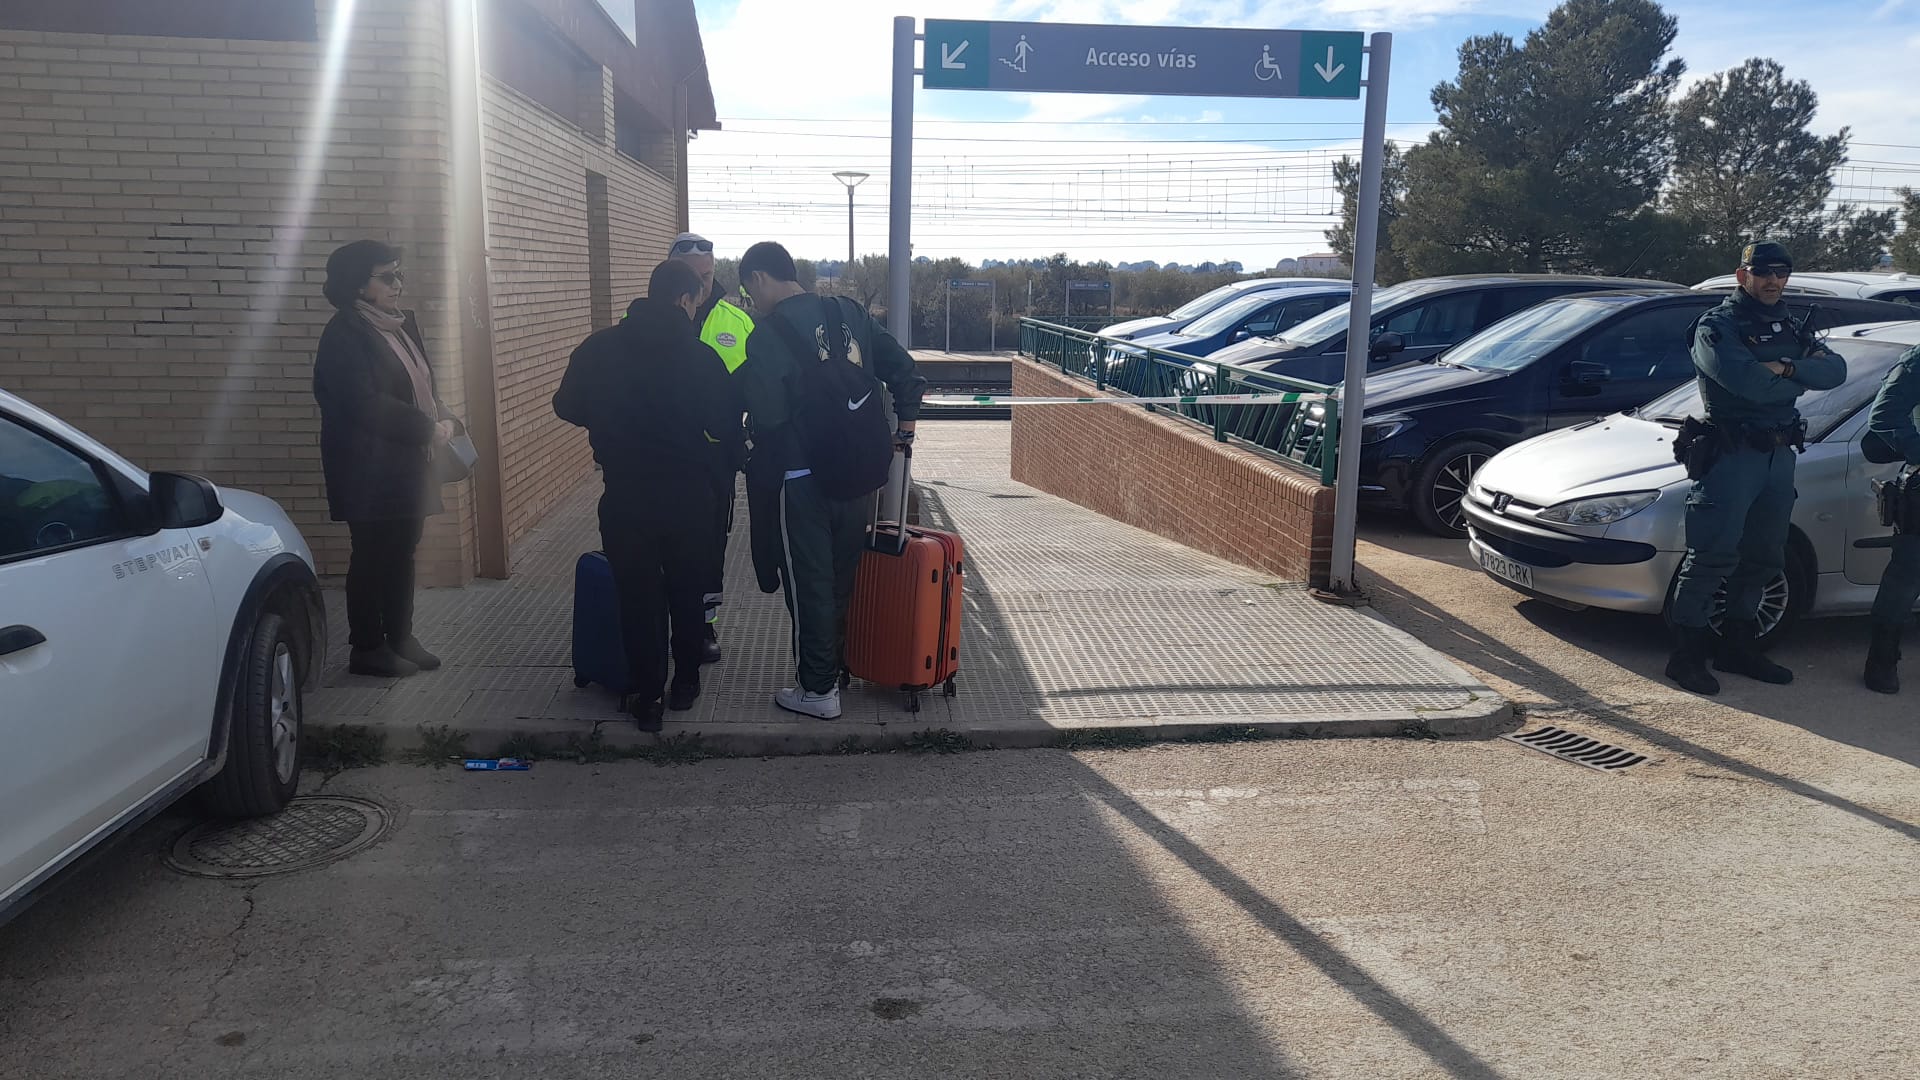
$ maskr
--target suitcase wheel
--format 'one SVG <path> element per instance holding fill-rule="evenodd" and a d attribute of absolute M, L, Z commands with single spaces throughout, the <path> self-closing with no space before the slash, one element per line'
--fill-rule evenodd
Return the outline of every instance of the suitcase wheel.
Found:
<path fill-rule="evenodd" d="M 950 698 L 956 697 L 957 691 L 954 680 L 951 676 L 943 685 L 943 696 Z"/>
<path fill-rule="evenodd" d="M 587 688 L 591 683 L 591 679 L 576 675 L 573 680 L 574 686 L 581 689 Z"/>
<path fill-rule="evenodd" d="M 921 711 L 920 700 L 920 694 L 916 691 L 910 691 L 907 693 L 908 703 L 908 712 L 916 714 Z"/>
<path fill-rule="evenodd" d="M 839 688 L 844 691 L 850 687 L 851 681 L 851 676 L 850 672 L 843 670 L 840 675 L 838 681 Z"/>

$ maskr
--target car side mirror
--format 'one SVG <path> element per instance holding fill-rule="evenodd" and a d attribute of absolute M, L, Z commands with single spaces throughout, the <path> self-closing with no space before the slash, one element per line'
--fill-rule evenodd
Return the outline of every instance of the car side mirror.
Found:
<path fill-rule="evenodd" d="M 1611 370 L 1606 364 L 1583 360 L 1575 360 L 1570 363 L 1565 374 L 1565 381 L 1571 385 L 1587 387 L 1596 387 L 1611 381 Z"/>
<path fill-rule="evenodd" d="M 160 529 L 181 529 L 202 527 L 219 520 L 225 514 L 215 485 L 205 478 L 191 474 L 162 472 L 149 475 L 149 486 L 153 512 Z"/>
<path fill-rule="evenodd" d="M 1372 339 L 1369 348 L 1369 354 L 1375 357 L 1396 354 L 1404 351 L 1407 347 L 1404 336 L 1396 332 L 1383 332 Z"/>

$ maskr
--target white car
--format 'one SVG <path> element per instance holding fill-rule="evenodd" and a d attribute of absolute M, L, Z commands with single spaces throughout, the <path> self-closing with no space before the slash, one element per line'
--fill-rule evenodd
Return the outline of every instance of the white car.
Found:
<path fill-rule="evenodd" d="M 1692 485 L 1672 454 L 1672 441 L 1683 417 L 1703 415 L 1697 380 L 1687 382 L 1640 407 L 1536 437 L 1497 454 L 1475 474 L 1465 504 L 1472 557 L 1486 573 L 1519 591 L 1565 607 L 1593 607 L 1650 614 L 1666 612 L 1686 546 L 1685 512 Z M 1807 447 L 1796 463 L 1796 498 L 1783 570 L 1764 589 L 1757 620 L 1763 644 L 1802 617 L 1863 614 L 1869 610 L 1890 557 L 1890 529 L 1880 525 L 1871 483 L 1898 474 L 1901 465 L 1871 463 L 1862 449 L 1870 404 L 1897 358 L 1920 343 L 1920 320 L 1838 327 L 1825 336 L 1845 359 L 1849 373 L 1841 387 L 1803 394 L 1796 404 L 1809 426 Z"/>
<path fill-rule="evenodd" d="M 275 812 L 293 796 L 300 775 L 303 686 L 315 680 L 326 648 L 325 616 L 310 550 L 285 513 L 271 500 L 180 473 L 148 473 L 48 413 L 0 390 L 0 922 L 24 907 L 40 886 L 106 838 L 146 820 L 191 791 L 216 815 L 251 816 Z"/>
<path fill-rule="evenodd" d="M 1920 304 L 1920 276 L 1903 273 L 1869 272 L 1795 272 L 1788 281 L 1787 293 L 1811 296 L 1849 297 L 1915 304 Z M 1737 286 L 1736 276 L 1729 274 L 1711 278 L 1694 286 L 1696 290 L 1730 292 Z"/>

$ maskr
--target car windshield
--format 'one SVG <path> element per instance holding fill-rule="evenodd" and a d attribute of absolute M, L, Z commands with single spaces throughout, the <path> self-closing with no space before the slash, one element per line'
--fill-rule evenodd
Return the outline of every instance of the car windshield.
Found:
<path fill-rule="evenodd" d="M 1288 347 L 1305 348 L 1322 345 L 1345 333 L 1350 319 L 1350 304 L 1343 304 L 1327 310 L 1287 330 L 1279 340 Z M 1373 292 L 1371 307 L 1375 324 L 1381 323 L 1387 308 L 1410 298 L 1420 296 L 1432 291 L 1431 283 L 1407 282 Z"/>
<path fill-rule="evenodd" d="M 1231 285 L 1226 285 L 1207 292 L 1168 313 L 1166 319 L 1191 319 L 1204 314 L 1215 306 L 1243 291 Z"/>
<path fill-rule="evenodd" d="M 1808 439 L 1815 441 L 1823 438 L 1874 397 L 1888 372 L 1907 347 L 1885 342 L 1838 338 L 1833 340 L 1834 348 L 1847 359 L 1847 379 L 1841 386 L 1829 391 L 1808 391 L 1797 400 L 1796 406 L 1808 425 Z M 1704 413 L 1698 382 L 1695 378 L 1633 411 L 1636 416 L 1655 422 L 1678 422 L 1689 416 L 1702 417 Z"/>
<path fill-rule="evenodd" d="M 1273 296 L 1265 294 L 1256 294 L 1238 298 L 1228 302 L 1177 331 L 1182 337 L 1209 337 L 1228 330 L 1274 300 Z"/>
<path fill-rule="evenodd" d="M 1504 319 L 1462 343 L 1446 355 L 1446 362 L 1455 366 L 1484 371 L 1512 372 L 1525 368 L 1581 331 L 1630 306 L 1577 299 L 1559 299 L 1545 302 Z"/>

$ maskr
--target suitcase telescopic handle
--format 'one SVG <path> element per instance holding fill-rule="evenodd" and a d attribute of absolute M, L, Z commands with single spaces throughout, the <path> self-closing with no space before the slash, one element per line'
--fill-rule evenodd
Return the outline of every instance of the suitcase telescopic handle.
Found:
<path fill-rule="evenodd" d="M 896 456 L 902 459 L 901 478 L 897 503 L 892 509 L 892 520 L 898 524 L 896 554 L 904 553 L 907 543 L 907 513 L 912 482 L 911 471 L 912 447 L 908 445 L 897 449 Z M 884 487 L 876 496 L 874 503 L 875 510 L 874 529 L 875 533 L 883 511 L 881 506 L 886 494 Z"/>

